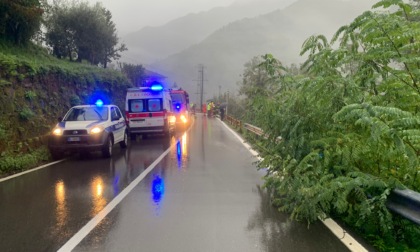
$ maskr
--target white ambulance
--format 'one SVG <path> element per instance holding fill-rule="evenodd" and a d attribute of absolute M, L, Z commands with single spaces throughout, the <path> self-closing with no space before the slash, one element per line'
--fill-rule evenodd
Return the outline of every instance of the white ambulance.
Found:
<path fill-rule="evenodd" d="M 164 89 L 161 84 L 154 84 L 149 87 L 144 87 L 128 88 L 127 91 L 125 108 L 126 114 L 126 120 L 129 130 L 130 135 L 132 139 L 136 137 L 136 135 L 144 135 L 156 133 L 161 133 L 165 135 L 171 135 L 174 133 L 175 129 L 176 118 L 173 112 L 171 97 L 169 90 Z"/>

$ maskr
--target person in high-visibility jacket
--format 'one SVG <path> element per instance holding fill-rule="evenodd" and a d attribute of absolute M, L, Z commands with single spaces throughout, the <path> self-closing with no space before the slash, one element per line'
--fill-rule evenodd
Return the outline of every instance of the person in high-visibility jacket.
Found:
<path fill-rule="evenodd" d="M 207 116 L 210 117 L 212 116 L 212 108 L 211 103 L 210 101 L 207 105 Z"/>

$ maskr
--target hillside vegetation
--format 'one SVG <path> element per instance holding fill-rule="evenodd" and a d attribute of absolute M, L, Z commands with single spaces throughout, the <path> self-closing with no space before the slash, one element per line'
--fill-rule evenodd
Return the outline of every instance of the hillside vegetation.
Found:
<path fill-rule="evenodd" d="M 269 138 L 260 140 L 259 144 L 263 158 L 260 167 L 269 167 L 265 185 L 273 194 L 273 201 L 280 211 L 290 213 L 293 219 L 311 223 L 329 217 L 339 219 L 361 234 L 380 251 L 417 251 L 420 247 L 420 227 L 401 217 L 390 212 L 385 204 L 392 190 L 404 188 L 420 191 L 420 68 L 418 55 L 420 51 L 420 7 L 417 2 L 407 3 L 401 0 L 384 0 L 377 3 L 374 10 L 364 12 L 348 24 L 339 28 L 329 41 L 325 35 L 313 35 L 306 39 L 300 53 L 308 57 L 300 69 L 286 67 L 269 53 L 262 58 L 255 58 L 248 63 L 244 72 L 240 93 L 246 97 L 241 119 L 261 127 Z"/>
<path fill-rule="evenodd" d="M 120 44 L 111 12 L 98 3 L 92 5 L 83 1 L 59 1 L 32 0 L 28 1 L 4 1 L 0 3 L 0 104 L 1 108 L 0 119 L 0 176 L 17 172 L 34 166 L 49 159 L 49 154 L 45 147 L 45 137 L 50 129 L 71 106 L 83 103 L 93 103 L 93 100 L 100 97 L 107 103 L 114 103 L 122 107 L 124 93 L 127 87 L 131 85 L 127 78 L 119 72 L 100 68 L 106 68 L 108 63 L 119 58 L 119 52 L 126 50 L 125 44 Z M 136 81 L 142 77 L 143 67 L 121 64 L 121 70 Z"/>
<path fill-rule="evenodd" d="M 106 102 L 117 104 L 123 109 L 126 88 L 131 86 L 129 80 L 120 72 L 87 64 L 82 64 L 58 59 L 49 55 L 45 49 L 31 44 L 23 46 L 17 46 L 1 40 L 0 45 L 0 125 L 0 176 L 16 172 L 27 168 L 49 159 L 49 154 L 45 147 L 45 136 L 57 121 L 58 117 L 63 115 L 70 107 L 79 104 L 90 103 L 100 96 Z"/>

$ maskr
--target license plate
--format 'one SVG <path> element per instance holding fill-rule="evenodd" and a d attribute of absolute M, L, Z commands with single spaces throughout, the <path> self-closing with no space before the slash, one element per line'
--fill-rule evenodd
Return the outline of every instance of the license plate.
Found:
<path fill-rule="evenodd" d="M 80 141 L 80 137 L 68 137 L 67 141 L 68 140 L 70 142 L 75 142 Z"/>
<path fill-rule="evenodd" d="M 143 121 L 132 121 L 131 124 L 136 125 L 142 125 L 146 123 L 144 119 Z"/>

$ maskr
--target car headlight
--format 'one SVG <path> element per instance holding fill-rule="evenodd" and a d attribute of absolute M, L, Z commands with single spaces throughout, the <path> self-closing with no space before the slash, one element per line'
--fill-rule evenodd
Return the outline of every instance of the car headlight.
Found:
<path fill-rule="evenodd" d="M 169 123 L 175 123 L 176 121 L 176 117 L 174 116 L 169 116 L 168 119 L 169 119 Z"/>
<path fill-rule="evenodd" d="M 187 119 L 185 115 L 181 115 L 180 118 L 183 123 L 187 123 Z"/>
<path fill-rule="evenodd" d="M 105 129 L 101 126 L 94 126 L 94 127 L 90 129 L 90 134 L 96 134 L 100 133 Z"/>
<path fill-rule="evenodd" d="M 56 136 L 60 136 L 63 135 L 63 129 L 59 127 L 57 127 L 53 129 L 52 134 Z"/>

